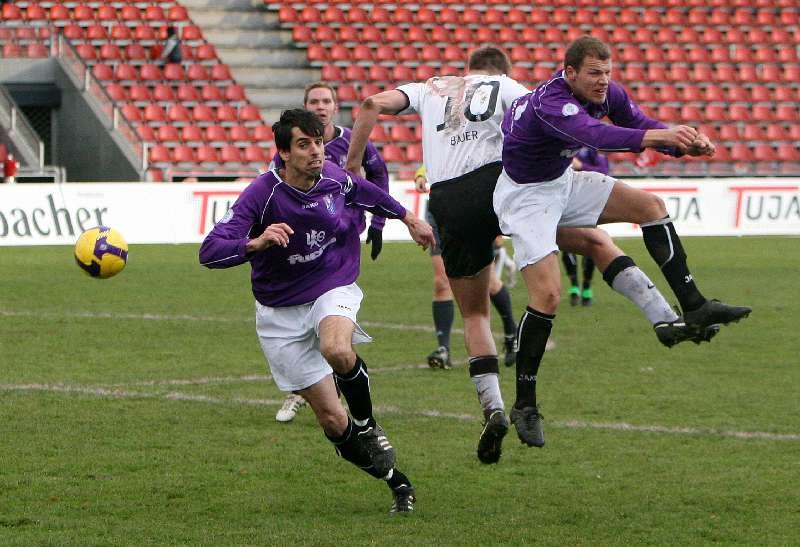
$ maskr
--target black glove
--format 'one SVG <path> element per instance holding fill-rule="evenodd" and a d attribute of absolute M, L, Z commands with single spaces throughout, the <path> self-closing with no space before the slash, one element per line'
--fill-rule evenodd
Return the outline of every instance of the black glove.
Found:
<path fill-rule="evenodd" d="M 371 226 L 368 229 L 366 241 L 367 244 L 372 244 L 370 256 L 371 256 L 372 260 L 376 260 L 381 252 L 382 248 L 382 231 L 378 229 Z"/>

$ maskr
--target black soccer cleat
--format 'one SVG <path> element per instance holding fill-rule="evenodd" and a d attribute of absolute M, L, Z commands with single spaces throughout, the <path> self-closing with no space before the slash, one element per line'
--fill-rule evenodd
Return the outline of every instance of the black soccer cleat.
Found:
<path fill-rule="evenodd" d="M 402 516 L 408 515 L 414 511 L 414 504 L 416 500 L 415 495 L 415 491 L 413 487 L 406 485 L 402 485 L 392 490 L 394 498 L 389 514 L 393 516 L 404 515 Z"/>
<path fill-rule="evenodd" d="M 702 342 L 709 342 L 719 331 L 719 325 L 711 325 L 700 330 L 687 325 L 683 320 L 679 319 L 671 323 L 663 322 L 655 324 L 653 328 L 660 342 L 665 346 L 670 348 L 684 341 L 691 341 L 698 345 Z"/>
<path fill-rule="evenodd" d="M 738 321 L 748 316 L 752 310 L 750 307 L 742 306 L 734 306 L 728 305 L 716 299 L 707 300 L 699 309 L 684 313 L 684 321 L 691 327 L 699 331 L 712 325 L 723 325 Z"/>
<path fill-rule="evenodd" d="M 486 421 L 478 443 L 477 452 L 478 459 L 483 463 L 488 464 L 497 463 L 500 458 L 502 441 L 509 429 L 509 422 L 503 410 L 498 409 L 491 412 L 490 416 Z"/>
<path fill-rule="evenodd" d="M 367 428 L 357 434 L 359 441 L 369 457 L 373 467 L 380 476 L 386 476 L 394 468 L 396 460 L 395 450 L 389 442 L 385 432 L 379 425 L 375 425 Z"/>
<path fill-rule="evenodd" d="M 538 411 L 538 407 L 529 407 L 531 406 L 520 409 L 513 407 L 511 414 L 511 422 L 515 425 L 520 442 L 529 446 L 543 447 L 545 443 L 542 426 L 543 417 Z"/>
<path fill-rule="evenodd" d="M 427 361 L 430 368 L 447 370 L 452 368 L 448 347 L 441 346 L 427 356 Z"/>
<path fill-rule="evenodd" d="M 516 336 L 509 338 L 507 336 L 504 340 L 505 355 L 504 356 L 504 363 L 506 367 L 510 367 L 516 364 L 516 356 L 517 352 L 516 343 Z"/>

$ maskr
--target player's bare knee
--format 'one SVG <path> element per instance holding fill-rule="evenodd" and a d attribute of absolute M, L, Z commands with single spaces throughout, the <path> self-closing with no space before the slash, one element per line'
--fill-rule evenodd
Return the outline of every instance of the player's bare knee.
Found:
<path fill-rule="evenodd" d="M 452 298 L 449 283 L 446 277 L 437 275 L 434 279 L 434 297 L 441 300 L 449 298 Z"/>
<path fill-rule="evenodd" d="M 659 220 L 667 216 L 667 211 L 665 203 L 660 197 L 654 194 L 648 194 L 648 197 L 642 210 L 643 217 L 642 222 L 645 222 Z"/>
<path fill-rule="evenodd" d="M 340 343 L 332 342 L 325 344 L 321 344 L 320 351 L 325 359 L 337 373 L 342 373 L 349 372 L 355 362 L 355 354 L 352 349 L 352 346 L 348 343 Z"/>

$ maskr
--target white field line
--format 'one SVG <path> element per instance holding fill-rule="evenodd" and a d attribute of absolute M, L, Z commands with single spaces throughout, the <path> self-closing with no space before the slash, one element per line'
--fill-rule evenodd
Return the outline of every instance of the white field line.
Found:
<path fill-rule="evenodd" d="M 129 313 L 94 312 L 63 312 L 20 310 L 6 310 L 0 309 L 0 316 L 9 317 L 37 317 L 100 319 L 152 321 L 175 321 L 221 323 L 254 323 L 254 318 L 236 318 L 216 316 L 203 316 L 180 314 L 175 315 L 143 313 L 139 314 Z M 365 321 L 359 321 L 360 325 L 367 328 L 374 328 L 405 331 L 415 331 L 431 333 L 436 331 L 431 325 L 418 325 Z M 454 329 L 452 333 L 463 334 L 463 329 Z"/>
<path fill-rule="evenodd" d="M 116 387 L 112 388 L 62 384 L 0 384 L 0 392 L 43 392 L 85 395 L 103 398 L 154 399 L 221 405 L 239 404 L 244 405 L 273 407 L 282 404 L 282 400 L 269 399 L 223 398 L 173 392 L 163 393 L 143 391 L 131 391 Z M 800 434 L 794 433 L 781 434 L 777 433 L 722 430 L 709 428 L 681 427 L 672 427 L 656 425 L 635 425 L 622 422 L 618 423 L 588 422 L 576 420 L 548 421 L 548 425 L 560 428 L 579 430 L 601 430 L 682 436 L 713 437 L 725 437 L 743 440 L 800 441 Z M 444 412 L 436 410 L 428 410 L 409 412 L 394 406 L 376 406 L 377 413 L 401 416 L 412 416 L 450 419 L 465 422 L 477 421 L 476 415 Z"/>

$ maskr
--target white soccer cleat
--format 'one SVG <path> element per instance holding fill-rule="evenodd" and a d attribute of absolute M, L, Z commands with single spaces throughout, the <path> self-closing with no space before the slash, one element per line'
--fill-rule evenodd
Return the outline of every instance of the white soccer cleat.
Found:
<path fill-rule="evenodd" d="M 277 412 L 275 417 L 276 421 L 284 423 L 292 421 L 295 417 L 300 408 L 308 404 L 302 396 L 294 394 L 289 394 L 285 400 L 282 406 Z"/>

